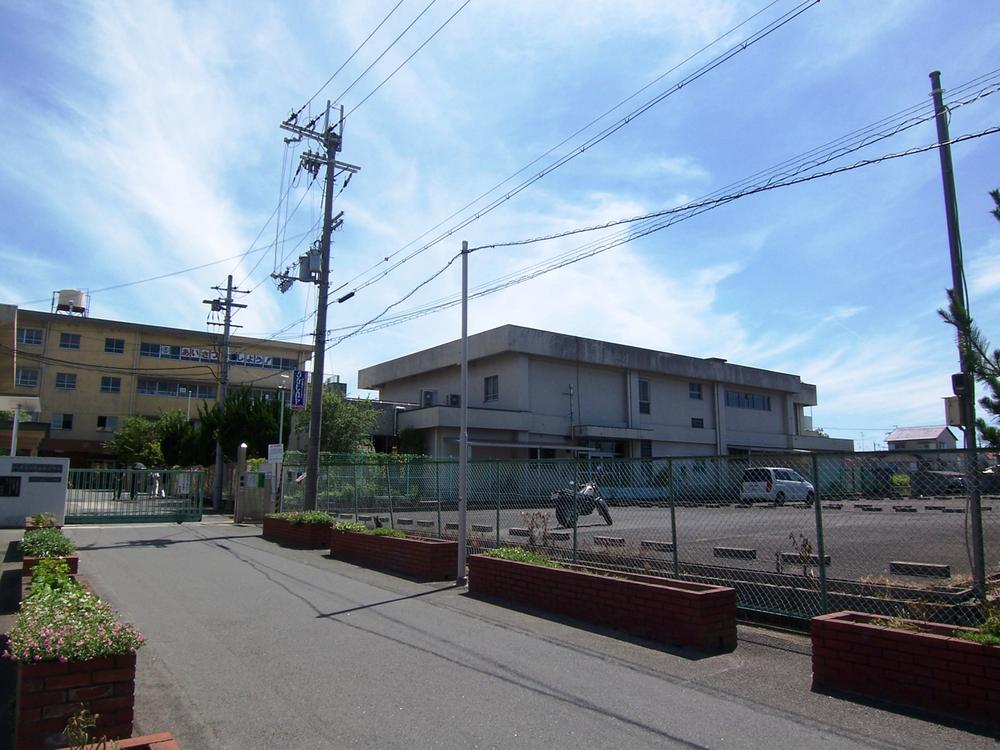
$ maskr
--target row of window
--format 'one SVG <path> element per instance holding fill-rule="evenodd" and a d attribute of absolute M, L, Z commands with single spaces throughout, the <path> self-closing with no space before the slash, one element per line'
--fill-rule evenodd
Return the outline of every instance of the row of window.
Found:
<path fill-rule="evenodd" d="M 725 394 L 725 400 L 726 406 L 730 407 L 766 411 L 771 411 L 771 397 L 766 395 L 727 390 Z"/>
<path fill-rule="evenodd" d="M 167 345 L 149 342 L 140 342 L 140 356 L 167 359 L 216 362 L 220 359 L 217 350 L 183 346 Z M 231 352 L 229 356 L 229 362 L 236 365 L 281 370 L 295 370 L 298 366 L 297 359 L 241 352 Z"/>
<path fill-rule="evenodd" d="M 51 429 L 67 431 L 72 430 L 74 421 L 73 414 L 67 413 L 54 413 L 51 422 Z M 98 415 L 96 423 L 96 430 L 102 432 L 113 432 L 117 429 L 118 423 L 118 417 L 113 415 Z"/>
<path fill-rule="evenodd" d="M 147 395 L 190 397 L 200 399 L 215 399 L 216 386 L 211 384 L 185 384 L 177 382 L 140 379 L 137 388 L 138 394 Z M 17 368 L 15 381 L 16 385 L 24 387 L 37 387 L 39 380 L 39 370 L 29 368 Z M 121 376 L 101 376 L 100 393 L 117 394 L 121 393 Z M 77 386 L 77 373 L 56 373 L 55 388 L 61 390 L 75 390 Z"/>

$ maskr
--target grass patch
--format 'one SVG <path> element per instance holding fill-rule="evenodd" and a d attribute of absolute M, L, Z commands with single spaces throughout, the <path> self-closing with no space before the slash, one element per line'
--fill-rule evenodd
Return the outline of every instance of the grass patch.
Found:
<path fill-rule="evenodd" d="M 508 546 L 496 548 L 484 551 L 483 554 L 490 557 L 545 566 L 546 567 L 562 567 L 560 564 L 552 560 L 546 555 L 519 547 Z"/>
<path fill-rule="evenodd" d="M 288 512 L 267 514 L 267 518 L 277 519 L 286 521 L 294 525 L 302 525 L 306 524 L 332 526 L 334 519 L 328 513 L 321 511 L 295 511 L 293 512 Z"/>

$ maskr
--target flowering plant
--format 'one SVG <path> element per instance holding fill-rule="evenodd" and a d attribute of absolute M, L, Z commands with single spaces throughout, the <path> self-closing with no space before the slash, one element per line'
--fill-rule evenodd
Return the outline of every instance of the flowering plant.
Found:
<path fill-rule="evenodd" d="M 72 541 L 68 538 L 57 528 L 38 528 L 26 532 L 20 544 L 21 551 L 24 556 L 45 558 L 54 557 L 60 557 L 72 554 L 76 548 Z"/>
<path fill-rule="evenodd" d="M 120 622 L 117 614 L 108 604 L 78 585 L 57 588 L 43 587 L 24 600 L 8 638 L 8 647 L 2 656 L 20 662 L 29 663 L 43 661 L 83 661 L 104 656 L 129 654 L 141 647 L 146 639 L 131 625 Z"/>

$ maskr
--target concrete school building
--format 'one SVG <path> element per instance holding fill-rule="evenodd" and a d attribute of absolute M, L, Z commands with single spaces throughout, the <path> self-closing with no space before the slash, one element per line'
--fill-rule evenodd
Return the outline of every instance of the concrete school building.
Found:
<path fill-rule="evenodd" d="M 807 408 L 817 405 L 817 388 L 794 375 L 733 364 L 719 358 L 702 359 L 506 324 L 469 337 L 469 436 L 474 458 L 563 458 L 584 451 L 594 455 L 625 457 L 710 456 L 766 451 L 853 451 L 853 441 L 822 436 L 813 431 Z M 436 456 L 457 456 L 460 395 L 460 341 L 457 340 L 359 370 L 358 388 L 377 390 L 383 401 L 416 404 L 395 416 L 399 430 L 410 428 L 422 435 L 426 452 Z"/>
<path fill-rule="evenodd" d="M 126 416 L 137 415 L 155 417 L 165 411 L 181 411 L 196 419 L 201 403 L 214 404 L 219 394 L 221 331 L 215 333 L 88 317 L 85 305 L 62 305 L 62 295 L 54 313 L 20 309 L 13 305 L 0 305 L 0 392 L 29 405 L 21 407 L 32 415 L 32 421 L 20 425 L 18 454 L 69 458 L 73 467 L 113 466 L 113 458 L 103 446 Z M 258 398 L 278 398 L 279 389 L 284 389 L 286 401 L 293 369 L 302 369 L 312 354 L 312 346 L 236 336 L 230 338 L 229 387 L 248 386 Z M 21 435 L 35 435 L 35 444 L 20 441 Z M 38 440 L 39 428 L 45 429 L 45 436 Z M 7 449 L 10 437 L 1 446 Z"/>

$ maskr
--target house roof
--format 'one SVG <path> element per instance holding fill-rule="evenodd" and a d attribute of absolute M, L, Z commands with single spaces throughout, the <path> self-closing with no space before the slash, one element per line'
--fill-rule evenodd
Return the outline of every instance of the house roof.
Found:
<path fill-rule="evenodd" d="M 919 426 L 917 427 L 899 427 L 893 430 L 887 437 L 886 442 L 900 442 L 918 440 L 936 440 L 944 433 L 948 433 L 949 438 L 955 438 L 947 426 Z"/>

